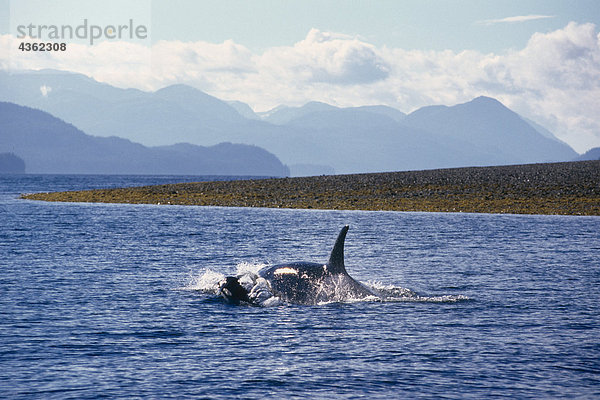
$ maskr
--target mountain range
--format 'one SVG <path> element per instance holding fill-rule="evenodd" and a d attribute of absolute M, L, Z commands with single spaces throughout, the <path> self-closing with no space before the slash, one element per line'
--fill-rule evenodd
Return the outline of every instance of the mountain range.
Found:
<path fill-rule="evenodd" d="M 540 126 L 523 118 L 493 98 L 479 97 L 469 102 L 453 106 L 434 106 L 424 107 L 407 115 L 393 108 L 379 105 L 344 108 L 318 102 L 310 102 L 301 107 L 279 107 L 264 113 L 255 113 L 248 105 L 238 101 L 223 101 L 187 85 L 174 85 L 152 92 L 130 89 L 120 89 L 79 74 L 46 70 L 10 74 L 0 71 L 0 100 L 43 110 L 98 138 L 117 137 L 154 148 L 182 143 L 200 146 L 213 146 L 222 142 L 241 143 L 260 147 L 273 154 L 291 169 L 293 175 L 392 171 L 466 166 L 512 164 L 573 160 L 578 155 L 573 149 Z M 0 151 L 16 151 L 0 147 Z"/>
<path fill-rule="evenodd" d="M 43 111 L 5 102 L 0 102 L 0 147 L 20 156 L 25 161 L 27 173 L 134 174 L 213 175 L 266 176 L 289 176 L 289 170 L 275 156 L 260 148 L 250 145 L 223 143 L 209 147 L 186 144 L 178 144 L 167 146 L 149 147 L 117 137 L 96 137 L 88 135 L 75 127 Z"/>

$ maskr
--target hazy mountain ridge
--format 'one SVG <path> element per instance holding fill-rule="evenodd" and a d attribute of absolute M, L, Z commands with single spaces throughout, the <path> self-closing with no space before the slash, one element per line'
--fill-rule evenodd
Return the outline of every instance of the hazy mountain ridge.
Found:
<path fill-rule="evenodd" d="M 299 107 L 295 107 L 279 106 L 267 112 L 262 114 L 261 119 L 270 123 L 277 125 L 283 125 L 288 123 L 293 120 L 312 113 L 319 112 L 329 111 L 338 109 L 339 108 L 325 103 L 315 101 L 311 101 Z"/>
<path fill-rule="evenodd" d="M 580 156 L 576 159 L 577 161 L 598 160 L 600 160 L 600 147 L 596 147 L 589 150 L 585 153 Z"/>
<path fill-rule="evenodd" d="M 577 157 L 577 153 L 567 145 L 557 140 L 551 139 L 541 134 L 521 117 L 494 99 L 482 96 L 469 102 L 449 107 L 443 106 L 429 107 L 418 110 L 410 114 L 403 120 L 403 124 L 436 133 L 439 138 L 458 140 L 471 144 L 478 151 L 482 154 L 486 154 L 490 161 L 496 163 L 515 163 L 562 161 L 570 160 Z"/>
<path fill-rule="evenodd" d="M 0 102 L 0 151 L 12 151 L 26 161 L 28 173 L 75 173 L 98 174 L 158 174 L 225 175 L 288 176 L 290 171 L 275 156 L 258 147 L 240 144 L 223 143 L 209 147 L 186 144 L 158 147 L 147 147 L 123 138 L 89 136 L 75 127 L 45 112 L 11 103 Z"/>
<path fill-rule="evenodd" d="M 336 171 L 347 173 L 440 168 L 449 167 L 495 165 L 572 160 L 578 154 L 564 143 L 543 136 L 520 117 L 496 100 L 484 97 L 479 97 L 470 102 L 451 107 L 441 106 L 426 107 L 401 118 L 394 118 L 360 108 L 331 108 L 305 113 L 300 110 L 299 116 L 289 121 L 281 127 L 293 128 L 294 134 L 287 138 L 292 144 L 301 140 L 313 144 L 313 149 L 303 153 L 309 155 L 311 163 L 321 162 L 335 167 Z M 268 143 L 259 143 L 291 164 L 301 162 L 296 155 L 284 149 L 271 147 Z"/>
<path fill-rule="evenodd" d="M 485 165 L 493 165 L 572 160 L 579 155 L 567 145 L 556 138 L 548 131 L 540 131 L 496 100 L 484 96 L 452 107 L 442 106 L 424 107 L 408 115 L 387 106 L 370 106 L 342 108 L 319 102 L 310 102 L 300 107 L 279 107 L 264 113 L 256 113 L 245 103 L 234 101 L 226 102 L 185 85 L 173 85 L 154 92 L 115 88 L 80 75 L 44 71 L 35 73 L 0 74 L 0 88 L 8 88 L 0 93 L 0 100 L 7 100 L 48 111 L 73 124 L 87 133 L 99 136 L 117 136 L 147 145 L 164 146 L 185 142 L 206 146 L 226 141 L 259 146 L 274 154 L 287 165 L 300 165 L 304 171 L 331 173 L 332 169 L 337 173 L 374 172 Z"/>
<path fill-rule="evenodd" d="M 0 174 L 21 174 L 25 173 L 26 169 L 26 165 L 24 160 L 13 153 L 0 153 Z"/>
<path fill-rule="evenodd" d="M 79 74 L 64 73 L 53 71 L 12 74 L 0 72 L 0 100 L 40 109 L 74 125 L 88 134 L 96 136 L 117 136 L 150 146 L 168 145 L 179 142 L 189 142 L 200 145 L 213 145 L 234 138 L 221 138 L 221 130 L 240 131 L 238 126 L 245 120 L 235 109 L 218 99 L 185 85 L 175 85 L 153 92 L 146 92 L 135 89 L 122 89 L 98 82 Z"/>

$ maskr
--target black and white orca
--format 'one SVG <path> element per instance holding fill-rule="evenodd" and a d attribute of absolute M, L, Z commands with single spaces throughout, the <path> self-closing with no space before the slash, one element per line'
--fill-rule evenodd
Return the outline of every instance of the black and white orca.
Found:
<path fill-rule="evenodd" d="M 377 295 L 368 288 L 348 275 L 344 262 L 344 245 L 349 226 L 344 226 L 339 234 L 327 263 L 297 262 L 268 266 L 260 270 L 256 275 L 266 281 L 269 291 L 283 301 L 296 304 L 312 305 L 330 302 L 340 302 L 361 299 Z M 252 297 L 246 288 L 240 284 L 238 277 L 227 277 L 220 283 L 219 292 L 229 303 L 239 304 L 240 302 L 253 303 Z"/>

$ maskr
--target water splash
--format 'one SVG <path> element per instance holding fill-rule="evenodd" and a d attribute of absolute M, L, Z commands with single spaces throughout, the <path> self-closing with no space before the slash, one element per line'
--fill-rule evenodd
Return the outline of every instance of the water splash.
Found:
<path fill-rule="evenodd" d="M 205 269 L 201 274 L 197 275 L 191 275 L 189 281 L 184 287 L 180 288 L 182 290 L 195 290 L 207 293 L 213 294 L 217 294 L 220 282 L 225 279 L 225 275 L 221 273 L 214 271 L 210 269 Z"/>
<path fill-rule="evenodd" d="M 402 287 L 390 285 L 385 285 L 379 282 L 362 283 L 377 294 L 379 301 L 388 302 L 417 302 L 440 303 L 449 303 L 470 300 L 469 297 L 462 295 L 450 295 L 424 296 L 419 294 L 410 289 Z"/>
<path fill-rule="evenodd" d="M 256 264 L 243 262 L 236 266 L 236 270 L 239 283 L 246 289 L 249 298 L 253 304 L 263 306 L 274 306 L 283 304 L 280 298 L 274 295 L 267 281 L 258 275 L 258 272 L 268 264 Z"/>
<path fill-rule="evenodd" d="M 236 275 L 238 276 L 246 274 L 253 274 L 257 275 L 259 271 L 263 268 L 267 266 L 267 264 L 261 263 L 253 263 L 243 262 L 236 265 Z"/>
<path fill-rule="evenodd" d="M 236 275 L 240 284 L 246 289 L 253 304 L 263 306 L 271 306 L 283 304 L 279 298 L 273 295 L 266 280 L 258 276 L 258 271 L 267 265 L 265 264 L 257 264 L 242 262 L 236 266 Z M 187 284 L 179 289 L 182 290 L 190 290 L 199 291 L 203 293 L 220 296 L 220 286 L 227 276 L 222 273 L 207 269 L 202 270 L 200 274 L 191 275 Z"/>

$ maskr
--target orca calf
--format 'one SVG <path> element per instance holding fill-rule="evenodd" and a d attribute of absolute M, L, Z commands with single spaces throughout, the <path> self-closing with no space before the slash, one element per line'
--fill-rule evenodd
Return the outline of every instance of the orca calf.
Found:
<path fill-rule="evenodd" d="M 308 262 L 296 262 L 265 267 L 258 272 L 258 277 L 265 280 L 271 293 L 282 300 L 290 303 L 312 305 L 327 302 L 338 302 L 356 299 L 361 299 L 371 296 L 377 296 L 371 290 L 348 275 L 344 263 L 344 243 L 349 226 L 345 225 L 339 234 L 327 264 Z M 252 294 L 240 284 L 238 277 L 228 277 L 220 283 L 219 292 L 228 302 L 235 304 L 242 302 L 255 303 L 252 299 Z"/>

